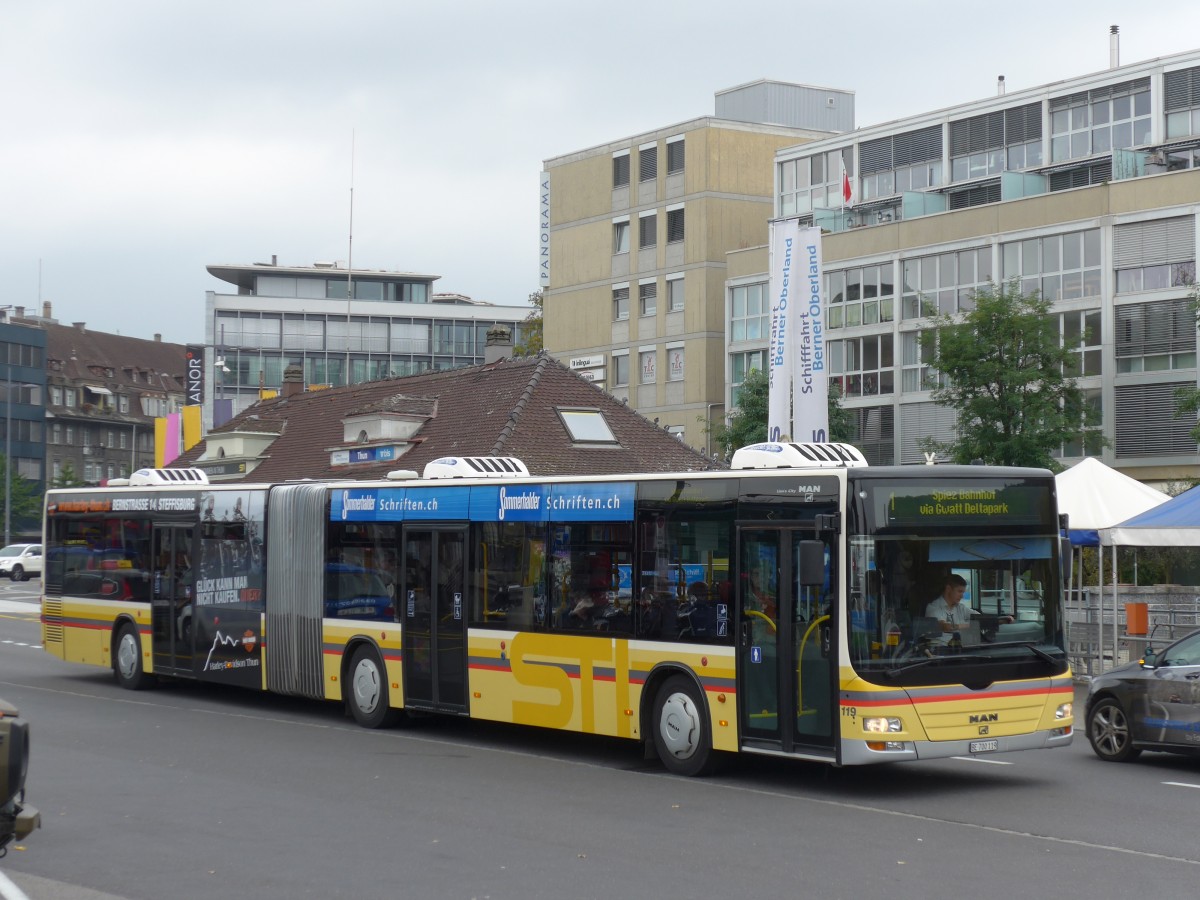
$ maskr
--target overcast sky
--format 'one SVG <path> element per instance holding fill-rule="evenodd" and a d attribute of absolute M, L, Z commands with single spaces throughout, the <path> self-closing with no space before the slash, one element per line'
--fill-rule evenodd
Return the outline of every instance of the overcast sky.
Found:
<path fill-rule="evenodd" d="M 714 92 L 763 77 L 853 90 L 859 127 L 994 95 L 1000 73 L 1010 92 L 1108 68 L 1110 24 L 1121 25 L 1121 62 L 1128 63 L 1200 47 L 1200 5 L 1193 0 L 1064 2 L 976 7 L 958 2 L 735 2 L 655 0 L 592 2 L 352 0 L 6 0 L 0 4 L 0 81 L 5 99 L 0 129 L 0 303 L 35 308 L 51 300 L 56 319 L 133 336 L 191 343 L 203 340 L 204 293 L 224 286 L 205 271 L 208 264 L 270 261 L 296 265 L 348 258 L 353 170 L 353 265 L 440 275 L 434 287 L 495 303 L 522 303 L 537 286 L 538 174 L 545 159 L 714 112 Z"/>

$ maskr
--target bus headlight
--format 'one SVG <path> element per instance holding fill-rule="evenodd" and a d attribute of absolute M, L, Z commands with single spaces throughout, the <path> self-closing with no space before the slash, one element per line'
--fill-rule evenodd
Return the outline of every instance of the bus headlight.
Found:
<path fill-rule="evenodd" d="M 904 729 L 900 717 L 863 717 L 863 725 L 864 731 L 871 733 L 895 733 L 900 732 Z"/>
<path fill-rule="evenodd" d="M 1055 718 L 1060 720 L 1073 717 L 1073 704 L 1069 701 L 1058 706 L 1055 713 Z"/>

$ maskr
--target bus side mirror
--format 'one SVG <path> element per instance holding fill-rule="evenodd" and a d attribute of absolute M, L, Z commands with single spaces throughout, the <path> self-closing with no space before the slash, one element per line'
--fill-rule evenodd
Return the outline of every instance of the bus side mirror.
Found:
<path fill-rule="evenodd" d="M 800 583 L 805 586 L 820 586 L 824 584 L 825 576 L 825 543 L 817 540 L 800 540 L 797 551 Z"/>

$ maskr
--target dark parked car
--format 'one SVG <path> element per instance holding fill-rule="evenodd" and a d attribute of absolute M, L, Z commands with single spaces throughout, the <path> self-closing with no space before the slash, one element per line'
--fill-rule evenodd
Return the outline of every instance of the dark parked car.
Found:
<path fill-rule="evenodd" d="M 1200 631 L 1196 631 L 1156 652 L 1148 652 L 1143 660 L 1125 665 L 1095 678 L 1090 685 L 1086 715 L 1088 737 L 1095 753 L 1106 761 L 1123 761 L 1133 759 L 1144 749 L 1200 755 Z"/>

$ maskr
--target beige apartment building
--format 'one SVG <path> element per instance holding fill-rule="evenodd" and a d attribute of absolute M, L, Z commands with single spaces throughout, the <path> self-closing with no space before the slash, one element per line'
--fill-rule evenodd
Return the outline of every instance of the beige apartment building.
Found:
<path fill-rule="evenodd" d="M 727 253 L 766 242 L 775 191 L 773 165 L 777 150 L 853 130 L 853 94 L 846 91 L 760 80 L 716 94 L 716 116 L 702 117 L 544 161 L 543 180 L 543 240 L 549 265 L 543 269 L 545 350 L 696 449 L 709 451 L 708 423 L 723 421 L 726 411 L 726 309 Z"/>

